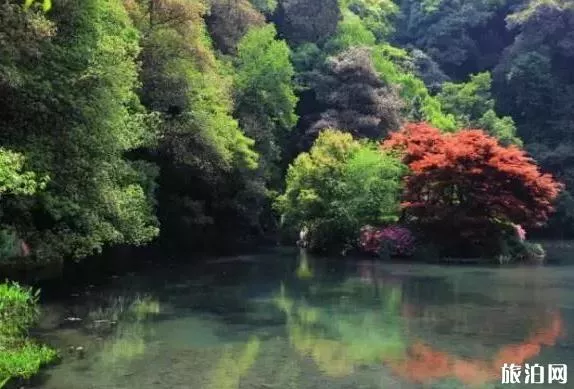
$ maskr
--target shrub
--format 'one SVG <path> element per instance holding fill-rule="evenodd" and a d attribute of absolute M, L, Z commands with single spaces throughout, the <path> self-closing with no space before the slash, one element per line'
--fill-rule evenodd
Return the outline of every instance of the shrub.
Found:
<path fill-rule="evenodd" d="M 413 255 L 415 250 L 415 239 L 410 230 L 404 227 L 396 226 L 392 226 L 384 228 L 379 228 L 368 225 L 361 228 L 359 242 L 359 246 L 364 252 L 385 256 L 391 256 L 408 257 Z"/>
<path fill-rule="evenodd" d="M 405 168 L 397 159 L 386 153 L 381 153 L 372 142 L 354 140 L 350 134 L 332 130 L 328 130 L 321 133 L 310 152 L 299 155 L 288 170 L 285 193 L 278 197 L 275 205 L 282 215 L 283 226 L 288 229 L 299 230 L 305 226 L 308 230 L 307 240 L 309 249 L 317 251 L 327 249 L 340 250 L 356 245 L 356 237 L 361 226 L 368 224 L 381 224 L 397 221 L 399 213 L 399 198 L 401 190 L 401 181 Z"/>
<path fill-rule="evenodd" d="M 14 283 L 0 284 L 0 389 L 12 378 L 28 378 L 37 373 L 41 366 L 53 360 L 56 355 L 55 351 L 43 345 L 39 345 L 28 338 L 28 330 L 38 319 L 39 311 L 37 305 L 38 293 Z"/>

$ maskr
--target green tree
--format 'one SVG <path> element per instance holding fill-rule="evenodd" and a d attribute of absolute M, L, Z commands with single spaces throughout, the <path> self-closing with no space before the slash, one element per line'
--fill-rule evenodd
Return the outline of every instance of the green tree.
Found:
<path fill-rule="evenodd" d="M 505 48 L 512 39 L 513 34 L 506 30 L 505 17 L 509 10 L 524 0 L 463 1 L 458 0 L 399 0 L 398 3 L 401 11 L 393 41 L 401 46 L 411 45 L 423 51 L 436 61 L 447 74 L 457 80 L 462 80 L 470 74 L 492 69 L 500 59 Z"/>
<path fill-rule="evenodd" d="M 33 5 L 37 3 L 41 3 L 43 11 L 45 12 L 49 11 L 52 7 L 52 0 L 25 0 L 24 5 L 25 9 L 29 8 Z"/>
<path fill-rule="evenodd" d="M 290 60 L 290 50 L 285 42 L 276 40 L 276 30 L 271 24 L 267 26 L 250 30 L 240 43 L 236 62 L 235 91 L 236 111 L 241 125 L 248 135 L 256 141 L 255 146 L 261 157 L 262 167 L 266 181 L 274 180 L 276 185 L 281 173 L 277 169 L 277 164 L 281 158 L 281 150 L 285 145 L 287 134 L 297 122 L 297 117 L 294 112 L 297 101 L 293 87 L 294 70 Z"/>
<path fill-rule="evenodd" d="M 24 155 L 0 148 L 0 201 L 4 201 L 4 196 L 27 195 L 34 195 L 36 191 L 45 187 L 48 177 L 39 177 L 33 172 L 23 170 L 25 160 Z M 13 225 L 0 214 L 0 260 L 12 258 L 26 253 L 22 252 L 18 233 Z"/>
<path fill-rule="evenodd" d="M 442 89 L 437 97 L 446 111 L 454 114 L 457 119 L 458 125 L 463 128 L 480 128 L 485 130 L 492 135 L 498 138 L 503 144 L 513 144 L 522 145 L 522 141 L 516 136 L 516 127 L 513 120 L 510 116 L 499 118 L 495 111 L 495 102 L 491 94 L 491 87 L 492 79 L 489 72 L 484 72 L 470 76 L 470 81 L 463 83 L 457 83 L 447 82 L 443 84 Z"/>
<path fill-rule="evenodd" d="M 349 10 L 361 17 L 366 27 L 374 34 L 378 41 L 381 41 L 389 37 L 394 31 L 394 23 L 399 12 L 399 8 L 395 2 L 391 0 L 344 0 L 343 2 Z"/>
<path fill-rule="evenodd" d="M 204 20 L 208 8 L 206 3 L 181 0 L 132 1 L 127 5 L 133 20 L 141 32 L 142 60 L 140 97 L 144 105 L 159 116 L 160 144 L 148 147 L 145 154 L 159 165 L 158 215 L 162 226 L 162 242 L 168 247 L 190 250 L 210 250 L 223 233 L 227 236 L 230 249 L 232 238 L 251 234 L 253 229 L 259 231 L 258 218 L 260 206 L 260 184 L 249 181 L 250 170 L 256 167 L 258 156 L 252 147 L 254 142 L 243 133 L 237 120 L 233 118 L 233 68 L 216 57 Z"/>
<path fill-rule="evenodd" d="M 15 223 L 18 230 L 24 232 L 37 257 L 43 259 L 66 257 L 80 258 L 98 251 L 108 244 L 139 244 L 147 242 L 157 235 L 158 230 L 153 212 L 152 186 L 154 170 L 146 163 L 127 160 L 126 153 L 151 141 L 153 137 L 146 123 L 146 116 L 134 92 L 137 81 L 138 34 L 132 25 L 121 3 L 102 0 L 62 2 L 49 13 L 51 23 L 33 10 L 25 11 L 6 4 L 0 7 L 1 16 L 20 23 L 2 23 L 0 36 L 27 36 L 25 43 L 8 40 L 3 49 L 9 54 L 1 60 L 5 64 L 0 70 L 0 102 L 5 113 L 0 116 L 2 139 L 6 147 L 23 152 L 27 158 L 27 166 L 41 176 L 47 175 L 51 178 L 45 190 L 33 197 L 8 199 L 2 203 L 4 217 Z"/>
<path fill-rule="evenodd" d="M 31 195 L 35 193 L 37 189 L 43 189 L 47 181 L 48 177 L 44 177 L 39 180 L 35 173 L 30 171 L 23 171 L 25 159 L 23 155 L 6 149 L 0 148 L 0 195 L 10 194 L 19 195 Z"/>
<path fill-rule="evenodd" d="M 380 151 L 374 143 L 354 140 L 352 135 L 334 130 L 327 130 L 322 132 L 309 152 L 300 154 L 289 168 L 286 180 L 286 191 L 277 199 L 276 206 L 281 213 L 284 227 L 289 229 L 298 230 L 304 227 L 309 229 L 311 250 L 327 250 L 340 249 L 353 244 L 357 237 L 361 226 L 396 221 L 399 214 L 399 200 L 402 176 L 405 172 L 405 168 L 397 159 Z"/>

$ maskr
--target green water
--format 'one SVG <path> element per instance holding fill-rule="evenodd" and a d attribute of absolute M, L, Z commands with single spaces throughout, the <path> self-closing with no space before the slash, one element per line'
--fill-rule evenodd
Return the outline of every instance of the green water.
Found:
<path fill-rule="evenodd" d="M 574 375 L 567 385 L 501 385 L 500 365 L 503 361 L 523 363 L 565 363 L 574 366 L 574 354 L 568 334 L 574 327 L 574 266 L 558 266 L 511 268 L 393 264 L 362 260 L 316 259 L 302 255 L 297 251 L 283 251 L 258 255 L 221 259 L 199 266 L 177 266 L 114 278 L 102 285 L 78 290 L 67 298 L 44 303 L 43 320 L 38 331 L 41 338 L 62 350 L 63 362 L 45 371 L 34 384 L 35 388 L 58 389 L 321 389 L 563 387 L 574 387 Z"/>

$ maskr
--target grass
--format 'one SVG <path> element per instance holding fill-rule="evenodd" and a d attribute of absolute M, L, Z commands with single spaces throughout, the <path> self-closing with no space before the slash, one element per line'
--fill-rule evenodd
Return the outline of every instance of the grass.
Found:
<path fill-rule="evenodd" d="M 16 283 L 2 283 L 0 287 L 0 388 L 4 387 L 11 380 L 15 378 L 27 379 L 37 373 L 41 367 L 56 358 L 56 352 L 45 345 L 38 344 L 28 337 L 28 329 L 35 324 L 39 316 L 38 301 L 39 292 L 22 286 Z"/>

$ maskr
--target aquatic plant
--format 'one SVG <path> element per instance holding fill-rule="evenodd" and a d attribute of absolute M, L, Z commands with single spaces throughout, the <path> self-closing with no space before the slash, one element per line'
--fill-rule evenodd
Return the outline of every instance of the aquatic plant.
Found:
<path fill-rule="evenodd" d="M 383 228 L 379 228 L 368 225 L 361 227 L 359 242 L 359 246 L 364 252 L 380 255 L 399 256 L 404 257 L 413 256 L 415 249 L 415 238 L 409 229 L 399 226 L 392 226 Z"/>
<path fill-rule="evenodd" d="M 12 378 L 28 378 L 37 373 L 41 367 L 54 359 L 57 355 L 55 351 L 46 346 L 38 344 L 28 338 L 28 329 L 35 323 L 39 316 L 38 301 L 39 292 L 22 286 L 16 283 L 5 283 L 0 285 L 0 389 Z"/>

